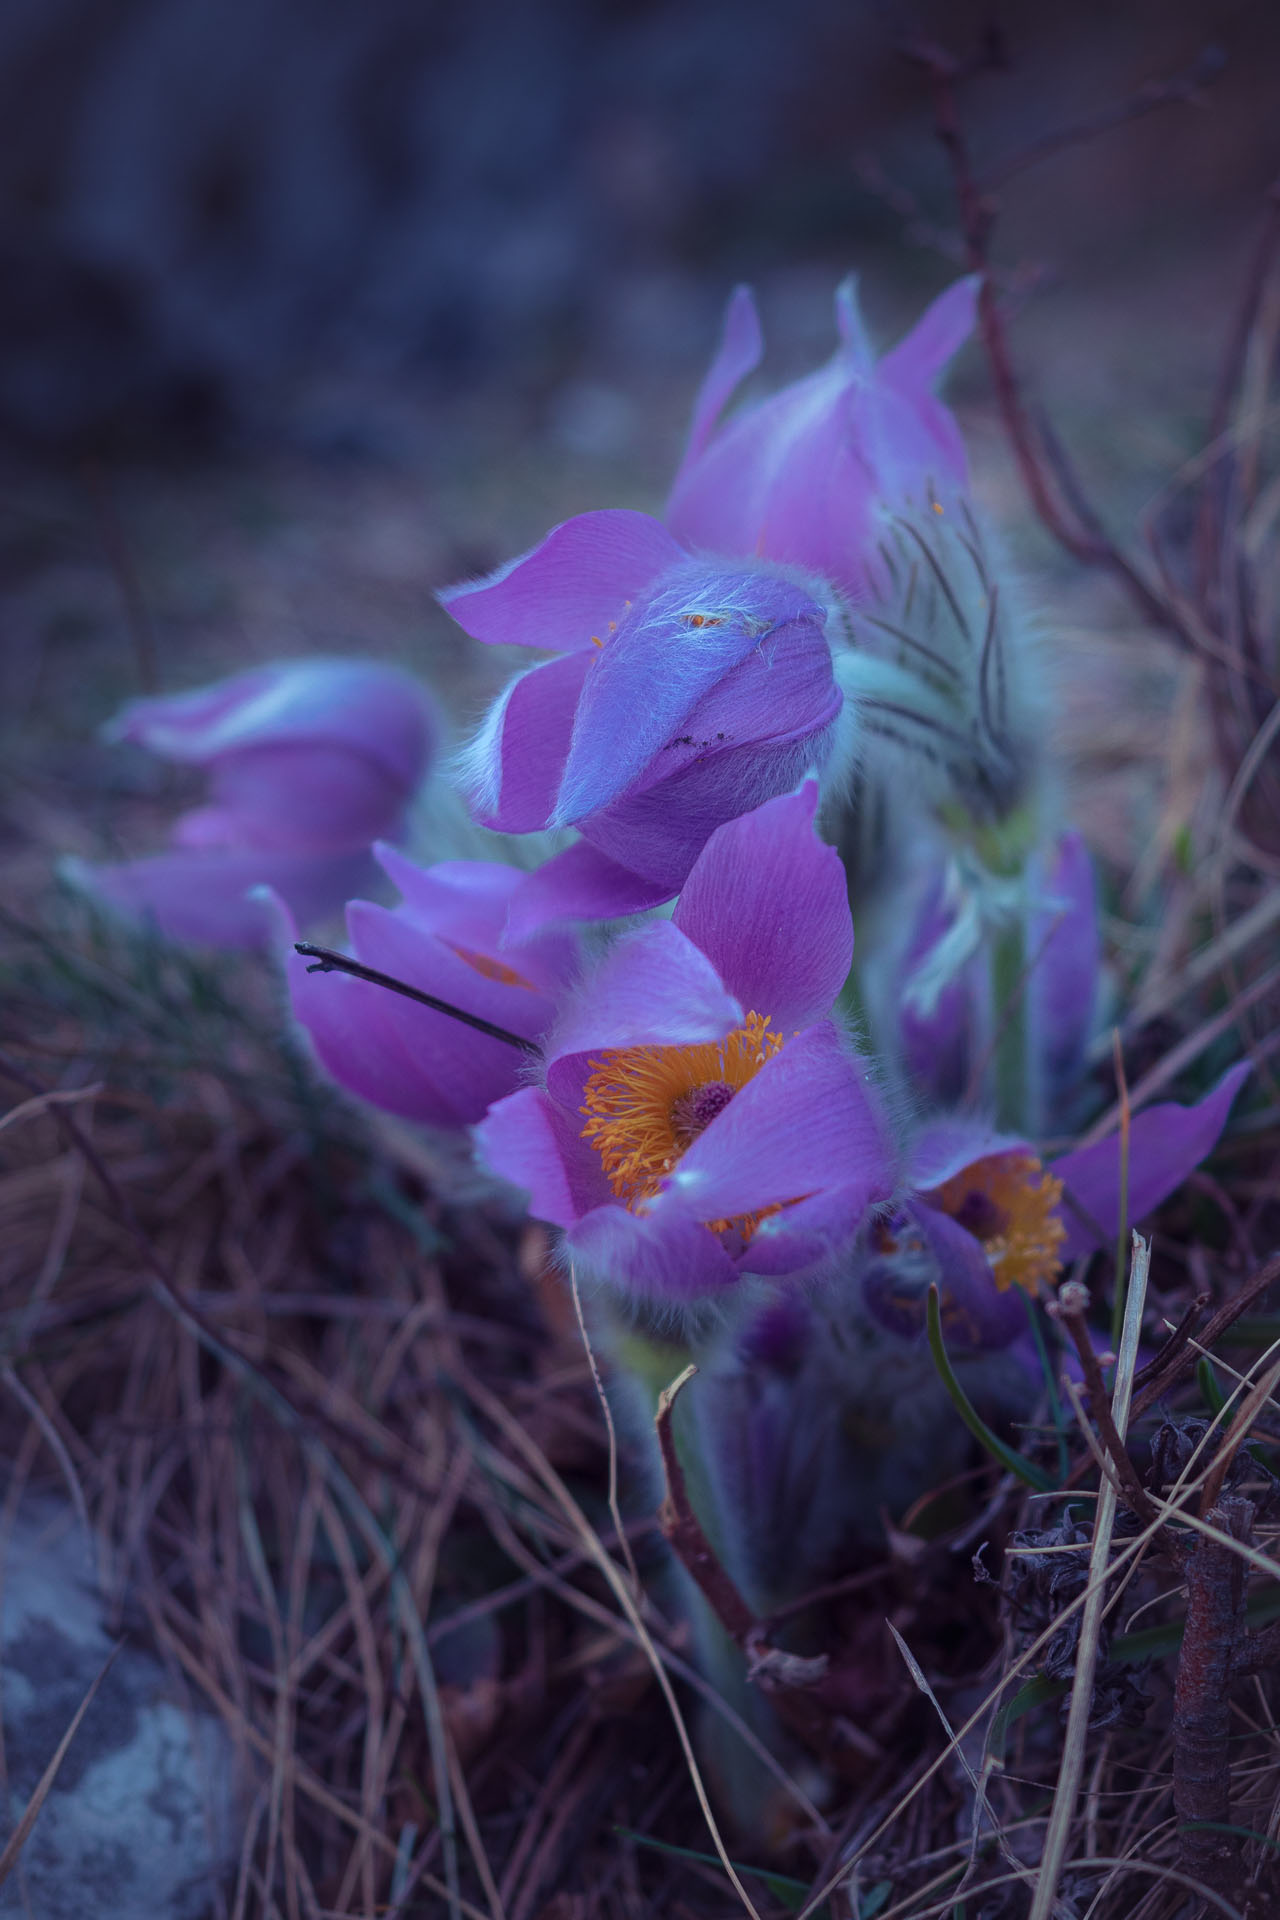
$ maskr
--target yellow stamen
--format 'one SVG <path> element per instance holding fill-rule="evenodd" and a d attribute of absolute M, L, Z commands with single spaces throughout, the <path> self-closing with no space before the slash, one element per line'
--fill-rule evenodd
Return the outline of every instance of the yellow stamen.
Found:
<path fill-rule="evenodd" d="M 445 944 L 470 967 L 485 978 L 504 985 L 521 987 L 531 991 L 537 990 L 531 982 L 514 969 L 484 953 L 446 940 Z"/>
<path fill-rule="evenodd" d="M 598 1153 L 613 1191 L 633 1213 L 658 1192 L 666 1176 L 706 1125 L 784 1044 L 784 1035 L 770 1031 L 770 1017 L 751 1012 L 744 1023 L 720 1041 L 690 1046 L 641 1046 L 609 1050 L 591 1062 L 581 1112 L 586 1121 L 582 1133 Z M 735 1228 L 748 1240 L 761 1219 L 779 1208 L 770 1206 L 746 1217 L 707 1223 L 715 1232 Z"/>
<path fill-rule="evenodd" d="M 1057 1252 L 1066 1236 L 1066 1227 L 1056 1211 L 1063 1195 L 1063 1181 L 1043 1170 L 1040 1160 L 1028 1154 L 1004 1153 L 982 1158 L 951 1178 L 938 1189 L 935 1198 L 943 1210 L 975 1234 L 986 1252 L 997 1287 L 1003 1291 L 1016 1284 L 1034 1295 L 1058 1277 L 1062 1264 Z"/>

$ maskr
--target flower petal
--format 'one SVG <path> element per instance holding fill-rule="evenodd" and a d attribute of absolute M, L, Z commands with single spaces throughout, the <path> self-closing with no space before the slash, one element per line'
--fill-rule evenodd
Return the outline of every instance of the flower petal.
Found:
<path fill-rule="evenodd" d="M 587 841 L 580 841 L 551 858 L 530 874 L 524 875 L 511 900 L 506 937 L 513 942 L 525 941 L 548 925 L 566 921 L 604 921 L 640 913 L 669 901 L 673 887 L 645 878 L 616 863 Z"/>
<path fill-rule="evenodd" d="M 185 694 L 133 701 L 109 724 L 107 738 L 134 742 L 170 759 L 203 766 L 226 754 L 254 748 L 325 744 L 345 749 L 374 763 L 407 794 L 421 776 L 439 734 L 439 716 L 428 692 L 414 676 L 392 665 L 355 660 L 308 658 L 255 668 Z"/>
<path fill-rule="evenodd" d="M 909 1177 L 914 1188 L 927 1192 L 940 1187 L 957 1173 L 981 1159 L 1008 1152 L 1034 1153 L 1034 1149 L 1024 1140 L 998 1132 L 985 1120 L 948 1116 L 921 1126 L 911 1146 Z"/>
<path fill-rule="evenodd" d="M 1236 1095 L 1252 1069 L 1246 1061 L 1229 1069 L 1210 1093 L 1192 1107 L 1169 1102 L 1141 1110 L 1131 1122 L 1127 1218 L 1131 1225 L 1138 1223 L 1181 1185 L 1188 1174 L 1211 1152 L 1223 1130 Z M 1050 1170 L 1063 1181 L 1067 1191 L 1061 1211 L 1068 1236 L 1060 1251 L 1064 1262 L 1099 1247 L 1113 1247 L 1120 1222 L 1120 1139 L 1117 1135 L 1067 1154 L 1054 1162 Z M 1068 1201 L 1074 1197 L 1084 1214 L 1076 1215 Z"/>
<path fill-rule="evenodd" d="M 510 644 L 557 653 L 592 647 L 593 636 L 603 639 L 611 621 L 621 621 L 626 601 L 638 599 L 665 570 L 685 560 L 688 555 L 661 523 L 642 513 L 620 508 L 581 514 L 555 527 L 541 542 L 480 581 L 463 583 L 442 590 L 437 597 L 452 617 L 472 637 L 491 644 Z"/>
<path fill-rule="evenodd" d="M 738 1262 L 743 1273 L 783 1276 L 816 1267 L 846 1252 L 866 1215 L 866 1200 L 864 1183 L 859 1182 L 824 1190 L 761 1221 Z"/>
<path fill-rule="evenodd" d="M 583 1148 L 572 1119 L 540 1088 L 528 1087 L 496 1102 L 476 1129 L 475 1136 L 480 1156 L 494 1173 L 529 1192 L 529 1211 L 534 1217 L 565 1228 L 609 1200 L 609 1189 L 596 1155 Z"/>
<path fill-rule="evenodd" d="M 739 1280 L 738 1269 L 716 1236 L 696 1222 L 678 1217 L 661 1222 L 635 1215 L 616 1205 L 599 1207 L 577 1222 L 567 1236 L 566 1250 L 599 1277 L 631 1295 L 644 1295 L 657 1301 L 686 1302 L 717 1295 Z"/>
<path fill-rule="evenodd" d="M 697 396 L 686 450 L 675 484 L 678 488 L 682 475 L 703 450 L 723 410 L 739 385 L 759 364 L 763 354 L 763 336 L 752 292 L 749 287 L 741 285 L 734 289 L 727 308 L 721 339 L 715 356 Z"/>
<path fill-rule="evenodd" d="M 264 884 L 279 893 L 305 928 L 337 912 L 346 898 L 368 886 L 375 873 L 368 852 L 317 853 L 211 848 L 173 851 L 119 864 L 94 864 L 68 858 L 60 869 L 69 882 L 109 909 L 152 926 L 170 940 L 227 949 L 262 947 L 268 936 L 262 907 L 250 898 L 252 888 Z"/>
<path fill-rule="evenodd" d="M 482 824 L 496 830 L 517 833 L 542 830 L 550 823 L 583 687 L 595 660 L 589 650 L 546 662 L 515 677 L 494 705 L 474 740 L 457 758 L 458 779 Z"/>
<path fill-rule="evenodd" d="M 577 1107 L 585 1057 L 605 1049 L 647 1045 L 691 1045 L 718 1039 L 741 1022 L 745 1014 L 699 949 L 670 922 L 659 920 L 622 935 L 570 1001 L 546 1044 L 549 1090 L 569 1108 Z"/>
<path fill-rule="evenodd" d="M 744 1007 L 769 1015 L 778 1031 L 806 1026 L 828 1015 L 849 973 L 854 939 L 844 866 L 836 852 L 818 839 L 813 826 L 818 796 L 817 782 L 809 780 L 798 794 L 776 799 L 719 828 L 709 839 L 681 892 L 672 920 L 708 957 Z"/>
<path fill-rule="evenodd" d="M 690 562 L 639 603 L 603 649 L 583 688 L 553 822 L 571 825 L 616 799 L 660 757 L 703 698 L 738 664 L 759 648 L 767 659 L 770 638 L 795 624 L 809 641 L 822 639 L 826 615 L 804 590 L 778 574 L 721 568 Z"/>
<path fill-rule="evenodd" d="M 886 1125 L 871 1087 L 868 1064 L 852 1052 L 842 1034 L 828 1020 L 797 1035 L 769 1060 L 692 1143 L 648 1210 L 657 1216 L 676 1211 L 703 1221 L 749 1214 L 767 1206 L 803 1199 L 826 1188 L 860 1187 L 863 1208 L 889 1195 L 896 1171 Z"/>
<path fill-rule="evenodd" d="M 456 1097 L 465 1087 L 442 1086 L 426 1069 L 421 1053 L 404 1045 L 403 1036 L 389 1016 L 388 992 L 344 974 L 312 972 L 306 960 L 292 949 L 296 930 L 280 898 L 263 888 L 273 925 L 272 944 L 276 947 L 288 987 L 292 1011 L 321 1067 L 337 1084 L 381 1110 L 424 1125 L 456 1128 L 472 1117 Z"/>
<path fill-rule="evenodd" d="M 549 994 L 559 994 L 576 973 L 580 954 L 579 940 L 564 930 L 546 931 L 507 947 L 513 938 L 509 924 L 510 906 L 529 876 L 522 870 L 497 862 L 442 862 L 423 868 L 393 847 L 379 843 L 373 850 L 380 866 L 405 898 L 397 913 L 423 931 L 436 935 L 456 951 L 461 947 L 489 958 L 497 969 L 507 965 L 537 988 Z"/>
<path fill-rule="evenodd" d="M 954 282 L 935 299 L 909 333 L 882 358 L 879 367 L 879 377 L 907 392 L 930 387 L 971 335 L 976 322 L 981 276 L 973 273 Z"/>

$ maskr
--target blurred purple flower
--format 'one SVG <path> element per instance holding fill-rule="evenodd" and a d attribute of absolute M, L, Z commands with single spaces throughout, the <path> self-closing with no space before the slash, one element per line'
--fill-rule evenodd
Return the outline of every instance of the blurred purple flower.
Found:
<path fill-rule="evenodd" d="M 957 423 L 933 391 L 943 370 L 973 328 L 978 279 L 960 279 L 935 300 L 912 331 L 877 364 L 859 312 L 852 276 L 835 296 L 840 345 L 828 365 L 717 426 L 731 395 L 762 358 L 762 335 L 751 292 L 740 286 L 730 300 L 722 341 L 697 400 L 688 445 L 668 503 L 667 522 L 682 541 L 725 555 L 754 555 L 811 569 L 858 601 L 865 596 L 885 512 L 924 498 L 930 487 L 945 492 L 967 485 L 967 459 Z"/>
<path fill-rule="evenodd" d="M 904 952 L 894 957 L 874 989 L 881 1043 L 899 1058 L 914 1084 L 934 1101 L 949 1105 L 964 1100 L 974 1074 L 991 1054 L 998 1011 L 991 1006 L 990 929 L 984 926 L 977 902 L 955 868 L 936 863 L 925 878 Z M 1063 1117 L 1063 1106 L 1080 1078 L 1097 1016 L 1101 982 L 1101 945 L 1092 859 L 1080 834 L 1070 829 L 1031 856 L 1015 899 L 1003 902 L 1002 911 L 1022 913 L 1027 971 L 1024 991 L 1028 1041 L 1027 1121 L 1034 1127 Z"/>
<path fill-rule="evenodd" d="M 204 770 L 209 775 L 209 801 L 175 822 L 170 852 L 117 864 L 66 863 L 72 880 L 109 907 L 153 923 L 169 938 L 221 947 L 259 946 L 267 935 L 263 914 L 247 895 L 256 884 L 272 886 L 304 926 L 334 911 L 373 875 L 370 850 L 375 840 L 396 835 L 439 741 L 438 716 L 428 693 L 411 675 L 391 665 L 319 658 L 282 662 L 250 670 L 186 694 L 134 701 L 112 721 L 107 737 L 140 745 L 165 758 Z"/>
<path fill-rule="evenodd" d="M 1055 1281 L 1065 1263 L 1091 1251 L 1114 1249 L 1121 1217 L 1120 1146 L 1118 1135 L 1066 1153 L 1045 1169 L 1029 1144 L 957 1118 L 923 1127 L 911 1155 L 910 1188 L 893 1213 L 871 1222 L 860 1276 L 864 1301 L 874 1318 L 891 1331 L 910 1337 L 921 1333 L 928 1285 L 939 1284 L 944 1330 L 958 1350 L 1006 1347 L 1026 1330 L 1026 1311 L 1019 1290 L 1034 1295 Z M 1250 1067 L 1243 1062 L 1232 1069 L 1194 1106 L 1165 1103 L 1143 1109 L 1131 1121 L 1126 1219 L 1137 1225 L 1180 1185 L 1215 1146 Z"/>
<path fill-rule="evenodd" d="M 513 834 L 573 825 L 582 838 L 533 873 L 513 901 L 511 935 L 516 938 L 552 918 L 610 918 L 643 910 L 673 897 L 715 828 L 794 786 L 829 758 L 843 701 L 834 681 L 825 611 L 805 588 L 778 571 L 693 557 L 656 521 L 635 511 L 609 510 L 583 514 L 555 528 L 538 546 L 481 582 L 449 588 L 439 598 L 465 631 L 481 641 L 555 651 L 560 657 L 520 673 L 497 702 L 463 764 L 463 780 L 482 823 Z"/>
<path fill-rule="evenodd" d="M 450 862 L 422 868 L 388 846 L 376 847 L 377 860 L 404 898 L 393 910 L 359 899 L 348 904 L 347 919 L 350 950 L 361 962 L 535 1043 L 552 1023 L 557 1002 L 580 965 L 578 941 L 567 933 L 550 931 L 518 947 L 502 947 L 508 904 L 521 872 L 498 863 Z M 295 1017 L 306 1030 L 319 1062 L 338 1083 L 375 1107 L 426 1125 L 458 1129 L 479 1120 L 489 1105 L 516 1089 L 526 1062 L 518 1049 L 388 990 L 341 973 L 309 972 L 307 961 L 293 950 L 294 928 L 277 900 L 276 931 Z"/>
<path fill-rule="evenodd" d="M 547 1042 L 543 1081 L 498 1102 L 477 1131 L 480 1149 L 492 1170 L 529 1191 L 531 1212 L 563 1229 L 565 1252 L 629 1293 L 684 1303 L 721 1292 L 745 1273 L 783 1275 L 821 1267 L 849 1244 L 866 1209 L 888 1196 L 894 1181 L 894 1153 L 863 1062 L 828 1015 L 850 967 L 853 937 L 842 864 L 812 831 L 817 785 L 809 782 L 799 794 L 776 799 L 715 831 L 693 868 L 672 916 L 625 933 L 566 1005 Z"/>

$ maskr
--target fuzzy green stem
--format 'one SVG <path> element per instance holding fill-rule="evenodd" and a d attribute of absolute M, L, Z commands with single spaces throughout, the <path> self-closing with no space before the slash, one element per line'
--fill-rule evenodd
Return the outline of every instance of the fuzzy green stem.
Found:
<path fill-rule="evenodd" d="M 998 1125 L 1010 1130 L 1026 1127 L 1028 1095 L 1028 1041 L 1025 982 L 1026 960 L 1025 929 L 1020 916 L 1011 918 L 999 931 L 994 939 L 991 966 L 992 1008 L 995 1025 L 993 1048 L 996 1112 Z"/>

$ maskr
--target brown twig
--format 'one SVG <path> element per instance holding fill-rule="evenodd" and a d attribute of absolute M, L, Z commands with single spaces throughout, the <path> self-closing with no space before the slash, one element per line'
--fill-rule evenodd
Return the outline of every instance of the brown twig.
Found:
<path fill-rule="evenodd" d="M 1179 1863 L 1182 1869 L 1216 1891 L 1228 1893 L 1236 1876 L 1236 1842 L 1220 1829 L 1230 1824 L 1230 1770 L 1229 1766 L 1230 1690 L 1238 1642 L 1244 1630 L 1246 1571 L 1244 1558 L 1219 1542 L 1202 1536 L 1187 1547 L 1185 1562 L 1188 1608 L 1175 1685 L 1174 1708 L 1173 1799 L 1179 1823 Z M 1252 1529 L 1254 1505 L 1240 1496 L 1227 1496 L 1208 1518 L 1235 1539 L 1247 1541 Z"/>
<path fill-rule="evenodd" d="M 1187 641 L 1176 607 L 1149 582 L 1104 530 L 1093 510 L 1081 519 L 1060 487 L 1055 492 L 1040 440 L 1021 391 L 991 271 L 990 244 L 999 210 L 991 182 L 978 181 L 958 105 L 958 84 L 971 73 L 1003 63 L 988 50 L 985 58 L 963 63 L 932 42 L 917 40 L 903 50 L 925 73 L 932 91 L 935 130 L 950 163 L 969 270 L 981 276 L 978 294 L 978 323 L 998 406 L 1025 489 L 1037 517 L 1063 548 L 1083 563 L 1105 567 L 1121 580 L 1146 618 Z M 1074 496 L 1080 498 L 1078 483 L 1073 483 Z"/>
<path fill-rule="evenodd" d="M 1077 1350 L 1090 1400 L 1090 1411 L 1099 1430 L 1104 1448 L 1131 1509 L 1148 1525 L 1157 1520 L 1158 1514 L 1117 1431 L 1099 1360 L 1089 1336 L 1085 1315 L 1089 1300 L 1088 1290 L 1080 1282 L 1068 1281 L 1060 1290 L 1057 1302 L 1050 1310 L 1069 1333 Z"/>
<path fill-rule="evenodd" d="M 1159 1376 L 1153 1376 L 1134 1400 L 1133 1418 L 1137 1418 L 1159 1399 L 1194 1362 L 1200 1350 L 1210 1351 L 1225 1335 L 1233 1324 L 1273 1285 L 1280 1281 L 1280 1253 L 1265 1263 L 1230 1300 L 1224 1303 L 1210 1319 L 1197 1337 L 1195 1351 L 1188 1351 L 1189 1338 L 1175 1357 L 1174 1363 Z"/>
<path fill-rule="evenodd" d="M 1209 1305 L 1210 1295 L 1206 1292 L 1196 1296 L 1181 1320 L 1152 1359 L 1139 1369 L 1135 1377 L 1135 1389 L 1143 1389 L 1152 1381 L 1162 1378 L 1187 1347 L 1196 1330 L 1200 1317 Z"/>

